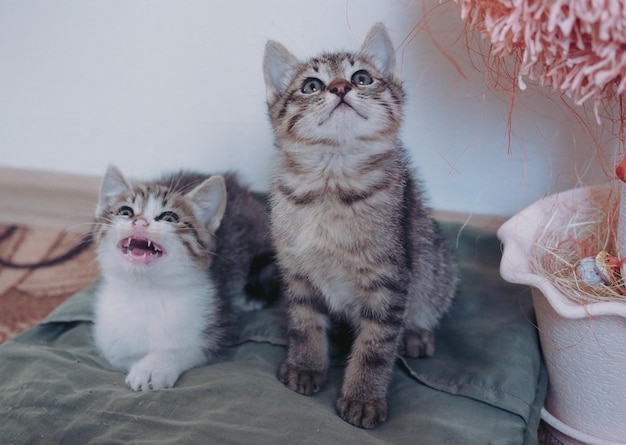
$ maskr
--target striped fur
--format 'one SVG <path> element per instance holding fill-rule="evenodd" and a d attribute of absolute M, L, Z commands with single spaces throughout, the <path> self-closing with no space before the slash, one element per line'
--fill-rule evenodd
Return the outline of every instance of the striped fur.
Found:
<path fill-rule="evenodd" d="M 264 69 L 270 118 L 275 134 L 277 153 L 271 197 L 272 233 L 288 302 L 288 351 L 277 377 L 292 390 L 308 395 L 317 392 L 324 383 L 328 366 L 328 333 L 333 319 L 348 322 L 354 336 L 343 384 L 336 406 L 339 416 L 356 426 L 370 428 L 385 420 L 387 415 L 386 392 L 394 362 L 399 349 L 411 357 L 428 356 L 434 352 L 433 330 L 452 303 L 457 281 L 454 263 L 435 223 L 428 216 L 422 200 L 420 189 L 398 137 L 402 117 L 403 91 L 394 73 L 394 53 L 386 29 L 380 23 L 372 28 L 359 52 L 325 54 L 302 63 L 278 42 L 267 42 Z"/>
<path fill-rule="evenodd" d="M 271 262 L 262 258 L 271 254 L 268 219 L 263 205 L 231 174 L 212 176 L 182 172 L 155 182 L 129 182 L 115 167 L 108 170 L 102 185 L 93 234 L 102 275 L 102 283 L 96 298 L 94 337 L 98 349 L 113 366 L 128 371 L 126 382 L 134 391 L 172 387 L 180 374 L 190 368 L 205 363 L 235 336 L 233 311 L 260 307 L 260 301 L 249 302 L 245 291 L 257 274 L 263 276 L 261 286 L 273 290 L 271 282 L 275 280 Z M 152 246 L 159 246 L 152 258 L 146 242 L 149 238 Z M 131 238 L 141 243 L 139 248 L 132 249 Z M 135 251 L 134 255 L 126 253 L 125 249 Z M 266 297 L 257 292 L 255 297 Z"/>

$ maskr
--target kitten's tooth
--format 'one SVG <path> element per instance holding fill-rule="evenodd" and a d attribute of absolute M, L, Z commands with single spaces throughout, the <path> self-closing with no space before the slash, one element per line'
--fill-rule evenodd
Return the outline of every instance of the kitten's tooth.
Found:
<path fill-rule="evenodd" d="M 151 244 L 151 240 L 148 240 L 147 243 L 148 248 L 150 248 L 152 243 Z"/>

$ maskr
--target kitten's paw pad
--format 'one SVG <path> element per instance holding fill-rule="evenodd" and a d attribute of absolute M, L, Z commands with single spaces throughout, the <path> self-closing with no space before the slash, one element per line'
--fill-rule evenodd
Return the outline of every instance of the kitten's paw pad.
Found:
<path fill-rule="evenodd" d="M 435 340 L 434 333 L 425 329 L 416 329 L 418 330 L 407 329 L 404 334 L 403 343 L 403 349 L 402 353 L 407 356 L 413 358 L 426 357 L 433 356 L 435 349 Z"/>
<path fill-rule="evenodd" d="M 179 376 L 179 373 L 173 370 L 163 369 L 154 369 L 139 365 L 135 365 L 130 371 L 126 379 L 128 386 L 135 391 L 145 391 L 169 388 L 173 387 Z"/>
<path fill-rule="evenodd" d="M 370 429 L 385 421 L 387 417 L 387 403 L 385 399 L 364 400 L 360 400 L 342 396 L 337 400 L 336 405 L 337 413 L 342 419 L 355 426 L 362 428 Z"/>
<path fill-rule="evenodd" d="M 294 366 L 285 362 L 280 366 L 277 377 L 285 386 L 294 391 L 304 395 L 311 395 L 319 391 L 325 382 L 326 376 L 325 372 L 303 369 Z"/>

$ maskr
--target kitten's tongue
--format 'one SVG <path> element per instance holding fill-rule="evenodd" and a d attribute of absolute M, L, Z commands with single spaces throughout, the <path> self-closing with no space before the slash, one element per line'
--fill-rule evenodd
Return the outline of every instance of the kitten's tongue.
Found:
<path fill-rule="evenodd" d="M 119 249 L 129 262 L 143 264 L 149 264 L 155 260 L 161 258 L 164 253 L 164 249 L 159 245 L 147 238 L 132 236 L 121 240 L 118 244 Z"/>

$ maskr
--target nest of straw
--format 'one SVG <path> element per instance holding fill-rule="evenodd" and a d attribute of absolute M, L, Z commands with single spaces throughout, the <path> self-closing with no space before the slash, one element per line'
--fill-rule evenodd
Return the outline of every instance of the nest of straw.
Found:
<path fill-rule="evenodd" d="M 535 273 L 546 276 L 559 291 L 573 301 L 582 305 L 607 301 L 626 301 L 626 280 L 624 276 L 610 285 L 591 286 L 582 281 L 575 271 L 582 258 L 595 257 L 598 252 L 606 251 L 617 257 L 615 238 L 619 202 L 618 193 L 614 192 L 607 194 L 606 192 L 593 194 L 589 198 L 590 202 L 583 208 L 571 209 L 569 217 L 561 221 L 551 220 L 542 231 L 531 253 L 531 270 Z"/>

